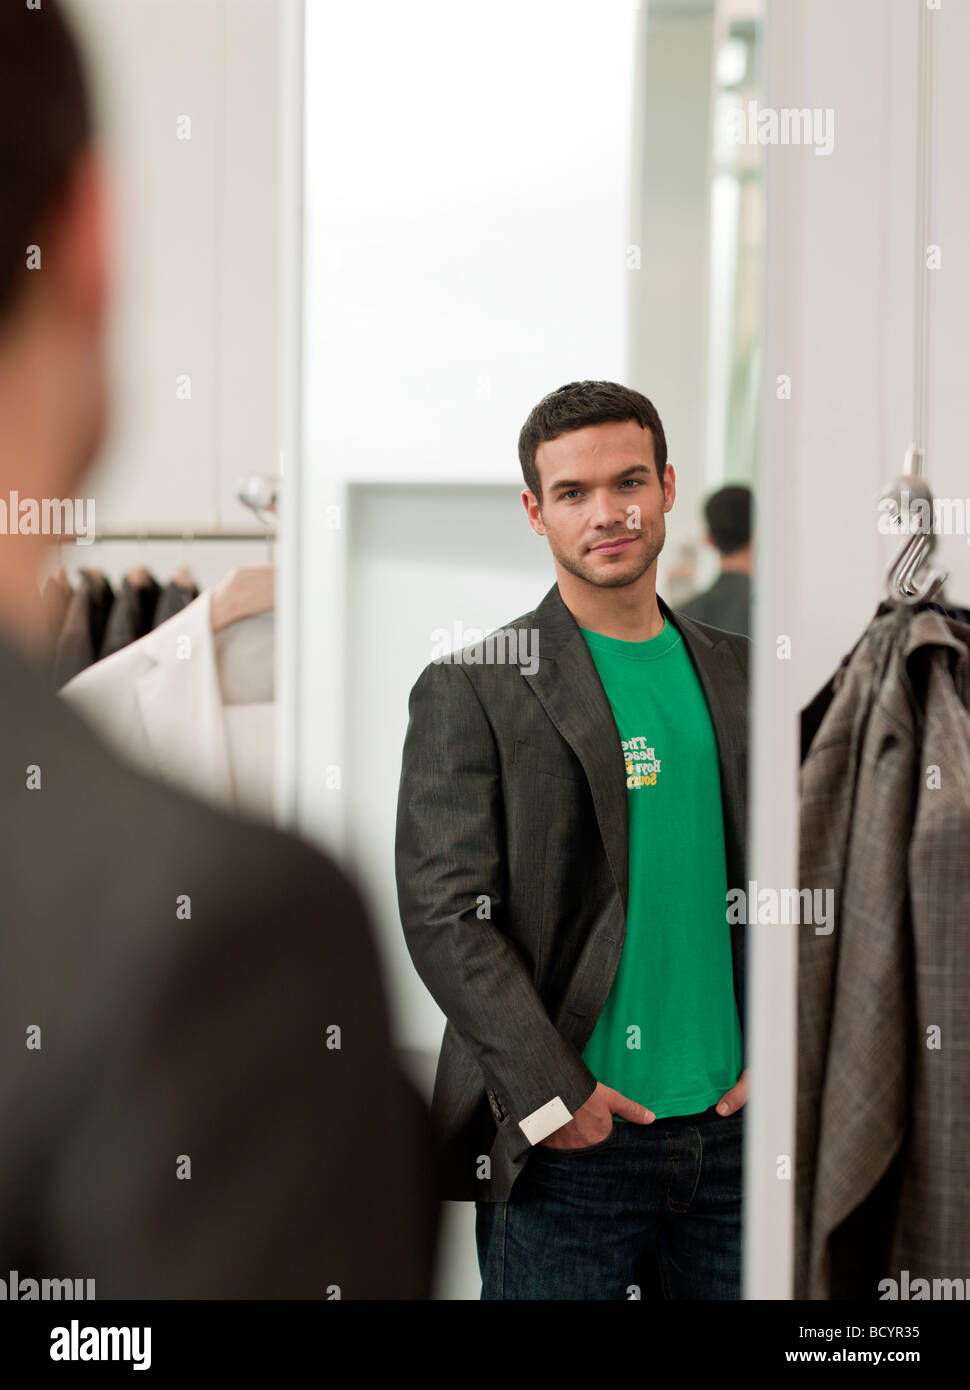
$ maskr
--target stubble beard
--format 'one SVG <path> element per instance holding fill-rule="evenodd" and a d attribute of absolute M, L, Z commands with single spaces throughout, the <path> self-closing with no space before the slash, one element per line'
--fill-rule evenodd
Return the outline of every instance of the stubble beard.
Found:
<path fill-rule="evenodd" d="M 554 558 L 568 573 L 598 588 L 624 587 L 637 582 L 655 562 L 665 543 L 665 525 L 662 517 L 659 530 L 645 537 L 641 552 L 641 562 L 632 569 L 618 569 L 615 573 L 609 568 L 596 569 L 581 556 L 577 557 L 561 551 L 550 532 L 546 533 Z"/>

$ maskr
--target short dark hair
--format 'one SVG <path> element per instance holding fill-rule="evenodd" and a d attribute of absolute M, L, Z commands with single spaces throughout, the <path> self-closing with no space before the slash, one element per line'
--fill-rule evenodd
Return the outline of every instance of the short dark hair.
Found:
<path fill-rule="evenodd" d="M 728 556 L 744 548 L 750 543 L 752 528 L 752 491 L 744 485 L 729 485 L 712 494 L 707 500 L 704 510 L 705 519 L 716 547 L 722 555 Z"/>
<path fill-rule="evenodd" d="M 662 484 L 667 457 L 666 440 L 658 412 L 649 399 L 636 390 L 609 381 L 580 381 L 564 385 L 544 397 L 531 411 L 520 433 L 518 445 L 520 463 L 527 488 L 541 501 L 541 485 L 536 464 L 536 452 L 541 443 L 551 441 L 564 434 L 599 424 L 632 420 L 651 431 L 658 474 Z"/>
<path fill-rule="evenodd" d="M 46 220 L 56 209 L 75 158 L 92 137 L 93 116 L 80 51 L 57 0 L 45 0 L 41 9 L 28 9 L 23 0 L 2 0 L 0 7 L 0 323 L 8 317 L 27 283 L 26 251 L 29 245 L 38 244 Z"/>

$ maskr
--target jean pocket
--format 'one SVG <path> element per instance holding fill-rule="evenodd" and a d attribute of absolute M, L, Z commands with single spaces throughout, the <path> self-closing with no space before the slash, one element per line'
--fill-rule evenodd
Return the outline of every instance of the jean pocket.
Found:
<path fill-rule="evenodd" d="M 572 1156 L 586 1155 L 600 1151 L 610 1144 L 615 1137 L 618 1128 L 617 1121 L 613 1119 L 610 1132 L 601 1140 L 591 1145 L 568 1149 L 553 1147 L 540 1143 L 534 1146 L 533 1153 L 541 1152 L 547 1157 L 559 1157 L 568 1158 Z"/>

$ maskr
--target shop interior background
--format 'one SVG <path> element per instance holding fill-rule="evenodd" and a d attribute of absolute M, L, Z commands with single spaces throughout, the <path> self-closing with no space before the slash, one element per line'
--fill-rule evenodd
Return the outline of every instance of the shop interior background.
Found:
<path fill-rule="evenodd" d="M 106 540 L 59 554 L 70 575 L 84 564 L 118 577 L 136 563 L 162 576 L 185 564 L 204 588 L 236 564 L 280 561 L 278 688 L 281 817 L 344 858 L 363 885 L 380 936 L 399 1047 L 428 1096 L 444 1019 L 410 965 L 397 916 L 393 866 L 394 810 L 409 688 L 433 653 L 435 630 L 489 629 L 534 605 L 554 580 L 546 545 L 529 531 L 520 503 L 516 435 L 532 404 L 554 386 L 589 375 L 626 381 L 647 393 L 660 409 L 679 483 L 659 582 L 671 603 L 711 581 L 717 564 L 701 543 L 703 495 L 723 482 L 754 479 L 759 377 L 763 200 L 761 151 L 719 139 L 725 107 L 755 94 L 759 7 L 753 3 L 498 3 L 488 11 L 431 0 L 409 6 L 294 5 L 267 0 L 73 0 L 93 60 L 117 195 L 116 418 L 94 485 L 99 532 L 184 531 L 181 540 Z M 236 493 L 240 478 L 282 475 L 282 524 L 277 542 L 205 540 L 213 530 L 258 531 Z M 439 1296 L 478 1297 L 470 1208 L 454 1205 L 445 1224 Z M 294 432 L 289 378 L 302 362 L 303 401 Z M 172 364 L 192 376 L 192 401 L 175 399 Z M 293 169 L 299 114 L 303 80 L 302 169 Z M 303 199 L 302 245 L 292 237 Z"/>
<path fill-rule="evenodd" d="M 401 1053 L 428 1095 L 443 1019 L 412 968 L 398 923 L 393 870 L 394 811 L 409 687 L 431 656 L 436 630 L 488 629 L 531 608 L 554 580 L 546 546 L 525 524 L 515 440 L 529 408 L 550 388 L 580 377 L 616 378 L 646 392 L 662 415 L 679 486 L 657 584 L 672 605 L 712 579 L 715 560 L 701 545 L 703 496 L 726 481 L 751 482 L 757 494 L 752 873 L 767 882 L 794 882 L 797 713 L 856 640 L 882 597 L 884 565 L 899 543 L 878 534 L 874 504 L 900 468 L 912 431 L 916 3 L 905 0 L 655 0 L 516 0 L 479 8 L 437 0 L 357 6 L 314 0 L 69 0 L 93 61 L 117 195 L 114 431 L 93 484 L 99 529 L 184 531 L 180 541 L 108 541 L 60 551 L 65 568 L 99 565 L 113 578 L 140 562 L 161 576 L 183 562 L 208 586 L 233 565 L 276 558 L 280 569 L 277 675 L 280 819 L 337 853 L 355 873 L 373 911 Z M 937 496 L 964 497 L 967 261 L 955 250 L 970 240 L 961 98 L 970 9 L 947 4 L 934 21 L 932 231 L 944 257 L 929 297 L 929 477 Z M 755 934 L 752 1018 L 763 1100 L 752 1100 L 749 1140 L 767 1154 L 790 1149 L 794 977 L 790 945 Z M 751 102 L 835 111 L 834 151 L 732 144 L 726 114 Z M 746 1173 L 759 1208 L 748 1246 L 748 1296 L 777 1297 L 787 1287 L 787 1194 L 770 1171 Z M 448 1209 L 438 1296 L 478 1297 L 470 1206 Z M 240 477 L 282 477 L 279 537 L 269 551 L 236 493 Z M 938 541 L 953 601 L 970 601 L 970 551 L 963 536 Z M 175 371 L 192 373 L 192 402 L 175 398 Z M 205 541 L 203 532 L 251 529 L 247 541 Z M 776 659 L 777 635 L 792 636 L 793 659 Z M 183 114 L 192 116 L 191 140 L 175 135 Z M 777 397 L 778 376 L 791 378 L 791 398 Z"/>

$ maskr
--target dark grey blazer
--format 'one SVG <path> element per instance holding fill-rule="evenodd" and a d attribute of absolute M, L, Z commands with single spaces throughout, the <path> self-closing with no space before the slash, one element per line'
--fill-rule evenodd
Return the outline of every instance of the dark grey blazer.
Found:
<path fill-rule="evenodd" d="M 116 595 L 108 616 L 98 658 L 103 659 L 139 639 L 155 626 L 155 615 L 161 591 L 158 582 L 149 574 L 147 584 L 133 584 L 126 575 Z"/>
<path fill-rule="evenodd" d="M 442 1196 L 504 1202 L 531 1147 L 518 1122 L 558 1095 L 573 1114 L 591 1095 L 596 1079 L 580 1057 L 608 996 L 624 943 L 628 884 L 627 783 L 621 743 L 605 691 L 578 626 L 554 585 L 537 608 L 501 631 L 537 632 L 539 663 L 534 675 L 508 663 L 431 662 L 411 690 L 398 808 L 396 856 L 399 907 L 408 947 L 418 972 L 447 1017 L 432 1106 L 439 1146 Z M 707 698 L 719 750 L 729 887 L 746 887 L 745 862 L 748 640 L 681 617 L 660 600 L 661 611 L 681 632 Z M 731 927 L 735 994 L 743 1023 L 744 927 Z M 486 655 L 487 638 L 465 654 Z"/>
<path fill-rule="evenodd" d="M 53 683 L 55 689 L 60 689 L 75 676 L 98 660 L 110 611 L 114 600 L 114 591 L 105 576 L 98 571 L 86 569 L 80 573 L 77 587 L 71 595 L 57 640 L 53 658 Z"/>

